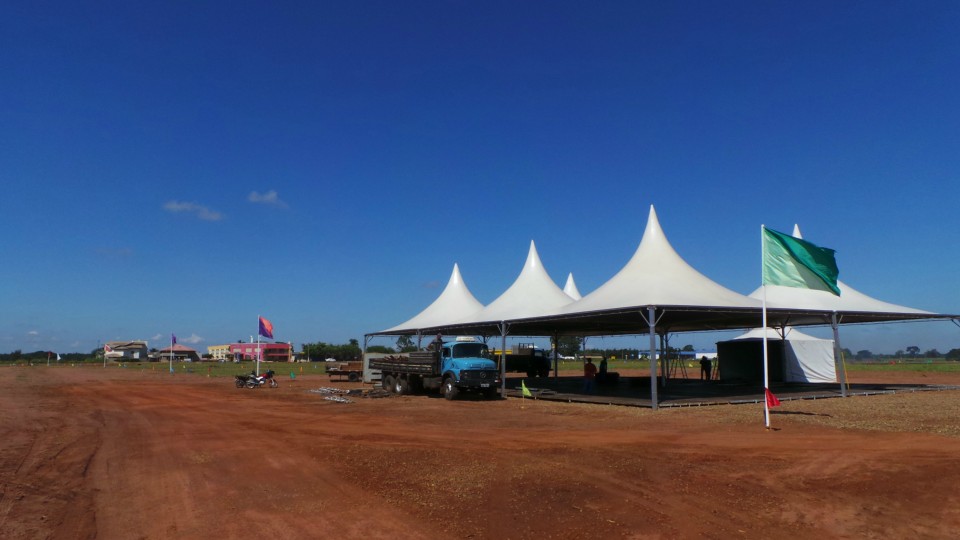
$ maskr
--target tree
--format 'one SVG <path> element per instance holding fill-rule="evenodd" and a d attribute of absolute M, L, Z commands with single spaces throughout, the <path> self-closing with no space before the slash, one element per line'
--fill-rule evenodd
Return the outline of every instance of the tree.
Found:
<path fill-rule="evenodd" d="M 955 348 L 947 352 L 945 356 L 947 359 L 956 360 L 960 360 L 960 348 Z"/>
<path fill-rule="evenodd" d="M 857 360 L 861 360 L 873 358 L 873 353 L 870 352 L 872 351 L 866 350 L 861 350 L 857 352 L 856 357 Z"/>
<path fill-rule="evenodd" d="M 681 350 L 685 352 L 691 352 L 695 351 L 695 347 L 694 349 L 693 345 L 687 344 L 689 345 L 685 345 Z"/>
<path fill-rule="evenodd" d="M 367 348 L 367 352 L 376 353 L 393 354 L 397 352 L 392 348 L 381 345 L 372 345 Z"/>
<path fill-rule="evenodd" d="M 939 358 L 941 355 L 937 349 L 932 349 L 923 353 L 924 358 Z"/>
<path fill-rule="evenodd" d="M 907 354 L 914 357 L 918 355 L 921 349 L 917 346 L 907 346 L 906 349 Z"/>
<path fill-rule="evenodd" d="M 302 346 L 303 353 L 313 360 L 323 360 L 327 358 L 332 358 L 342 361 L 347 361 L 357 359 L 361 356 L 358 340 L 352 339 L 349 344 L 343 345 L 333 345 L 322 342 L 310 343 L 304 343 Z"/>
<path fill-rule="evenodd" d="M 410 336 L 405 335 L 399 337 L 396 342 L 396 346 L 400 353 L 407 352 L 416 351 L 417 347 Z"/>
<path fill-rule="evenodd" d="M 582 338 L 573 336 L 562 336 L 558 338 L 557 345 L 558 353 L 562 356 L 576 356 L 581 351 L 582 343 Z"/>

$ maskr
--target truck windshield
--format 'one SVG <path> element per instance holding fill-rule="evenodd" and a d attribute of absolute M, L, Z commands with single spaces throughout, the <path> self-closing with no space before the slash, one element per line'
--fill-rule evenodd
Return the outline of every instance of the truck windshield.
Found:
<path fill-rule="evenodd" d="M 469 358 L 474 357 L 485 358 L 489 357 L 488 349 L 486 345 L 481 343 L 459 343 L 453 349 L 453 358 Z"/>

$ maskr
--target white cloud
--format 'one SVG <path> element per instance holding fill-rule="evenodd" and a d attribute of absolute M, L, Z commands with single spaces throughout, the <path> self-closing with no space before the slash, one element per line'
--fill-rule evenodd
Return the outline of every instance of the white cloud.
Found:
<path fill-rule="evenodd" d="M 174 213 L 178 213 L 185 212 L 194 214 L 200 219 L 208 221 L 219 221 L 223 219 L 223 215 L 219 212 L 210 209 L 204 206 L 191 202 L 184 202 L 172 200 L 164 204 L 163 208 L 168 211 Z"/>
<path fill-rule="evenodd" d="M 191 336 L 177 340 L 185 343 L 196 344 L 201 342 L 205 340 L 194 333 Z"/>
<path fill-rule="evenodd" d="M 159 341 L 163 337 L 162 335 L 158 333 L 150 338 L 150 341 Z"/>
<path fill-rule="evenodd" d="M 27 334 L 31 336 L 35 336 L 39 335 L 39 332 L 35 330 L 32 330 L 27 332 Z"/>
<path fill-rule="evenodd" d="M 268 192 L 261 194 L 256 191 L 252 191 L 248 196 L 248 201 L 254 203 L 267 205 L 282 208 L 286 208 L 287 204 L 283 201 L 279 199 L 277 192 L 273 190 L 268 191 Z"/>

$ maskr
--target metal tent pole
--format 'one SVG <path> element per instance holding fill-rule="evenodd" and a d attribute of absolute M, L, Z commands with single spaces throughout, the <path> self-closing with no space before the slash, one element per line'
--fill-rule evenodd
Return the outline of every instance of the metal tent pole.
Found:
<path fill-rule="evenodd" d="M 650 369 L 651 391 L 651 403 L 653 411 L 658 409 L 657 380 L 656 340 L 656 310 L 654 306 L 647 306 L 648 315 L 647 318 L 648 325 L 650 356 Z"/>
<path fill-rule="evenodd" d="M 505 354 L 506 342 L 506 337 L 508 330 L 508 325 L 505 321 L 501 321 L 499 328 L 501 332 L 501 349 L 500 364 L 501 386 L 501 396 L 506 397 L 505 391 L 506 389 L 506 358 Z"/>
<path fill-rule="evenodd" d="M 837 315 L 835 310 L 831 315 L 831 325 L 833 333 L 834 341 L 835 367 L 837 371 L 839 380 L 841 384 L 841 393 L 842 397 L 847 397 L 847 381 L 845 367 L 842 361 L 842 355 L 839 337 Z"/>

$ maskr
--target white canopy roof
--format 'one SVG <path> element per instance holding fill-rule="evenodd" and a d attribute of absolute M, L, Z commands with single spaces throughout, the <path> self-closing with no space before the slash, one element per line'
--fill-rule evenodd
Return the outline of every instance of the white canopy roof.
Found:
<path fill-rule="evenodd" d="M 563 310 L 564 313 L 580 313 L 638 306 L 684 306 L 738 308 L 760 308 L 760 302 L 730 290 L 714 282 L 693 268 L 677 254 L 666 238 L 659 223 L 654 207 L 651 204 L 648 220 L 640 245 L 633 256 L 619 272 L 599 288 Z"/>
<path fill-rule="evenodd" d="M 513 335 L 608 335 L 644 333 L 648 330 L 647 311 L 655 308 L 657 331 L 715 330 L 753 327 L 760 323 L 762 288 L 747 297 L 723 287 L 694 269 L 679 256 L 667 240 L 651 204 L 645 231 L 635 254 L 618 273 L 596 290 L 578 300 L 573 300 L 579 294 L 570 274 L 565 290 L 561 290 L 551 279 L 543 267 L 533 241 L 522 272 L 508 290 L 486 307 L 477 302 L 463 283 L 456 266 L 447 287 L 438 299 L 420 314 L 404 323 L 377 334 L 412 334 L 422 330 L 470 333 L 499 333 L 497 327 L 501 321 L 510 322 Z M 854 323 L 943 318 L 956 318 L 952 315 L 936 314 L 879 301 L 858 292 L 841 282 L 841 297 L 817 290 L 767 286 L 768 323 L 772 325 L 817 325 L 829 323 L 831 313 L 838 313 L 840 323 Z"/>
<path fill-rule="evenodd" d="M 766 286 L 766 297 L 767 307 L 771 309 L 797 309 L 836 312 L 882 313 L 886 314 L 897 313 L 930 315 L 930 312 L 880 301 L 857 291 L 838 279 L 838 284 L 841 294 L 837 296 L 826 291 L 782 286 Z M 764 293 L 762 286 L 749 295 L 762 300 Z M 796 224 L 793 231 L 793 237 L 802 238 L 799 228 Z"/>
<path fill-rule="evenodd" d="M 771 309 L 797 309 L 838 312 L 926 314 L 932 314 L 930 312 L 880 301 L 864 294 L 850 287 L 843 282 L 838 280 L 838 286 L 842 295 L 837 296 L 825 291 L 779 286 L 766 286 L 767 307 Z M 763 299 L 763 287 L 754 291 L 750 296 L 759 299 Z"/>
<path fill-rule="evenodd" d="M 573 275 L 571 272 L 568 276 L 566 283 L 562 291 L 569 296 L 574 300 L 580 300 L 582 296 L 577 287 L 574 281 Z"/>
<path fill-rule="evenodd" d="M 557 286 L 549 276 L 543 266 L 533 241 L 531 241 L 527 259 L 521 272 L 515 281 L 503 294 L 480 311 L 470 316 L 452 322 L 456 324 L 470 324 L 484 322 L 496 322 L 537 317 L 553 314 L 560 308 L 573 302 L 573 299 Z"/>
<path fill-rule="evenodd" d="M 420 313 L 406 322 L 382 332 L 407 331 L 444 325 L 452 321 L 472 315 L 483 309 L 483 305 L 472 295 L 462 278 L 457 264 L 455 264 L 447 286 L 436 300 Z"/>

